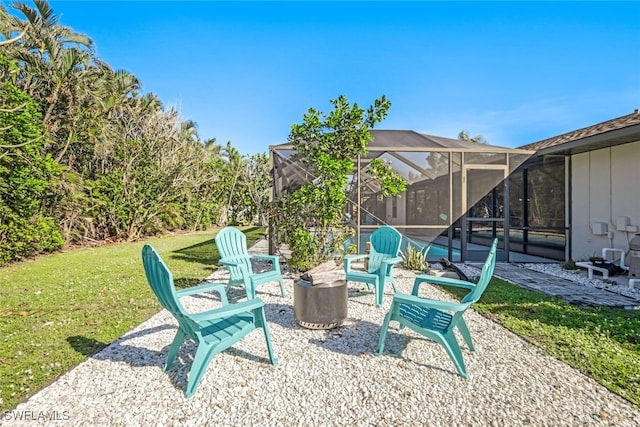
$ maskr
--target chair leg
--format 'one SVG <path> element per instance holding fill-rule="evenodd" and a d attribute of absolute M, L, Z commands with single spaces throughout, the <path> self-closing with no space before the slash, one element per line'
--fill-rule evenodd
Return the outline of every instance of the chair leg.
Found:
<path fill-rule="evenodd" d="M 462 353 L 458 343 L 454 335 L 452 330 L 447 333 L 441 336 L 440 344 L 444 347 L 450 358 L 454 364 L 460 376 L 466 379 L 468 377 Z"/>
<path fill-rule="evenodd" d="M 178 328 L 177 332 L 171 345 L 170 346 L 167 357 L 164 370 L 166 371 L 169 370 L 180 348 L 186 337 L 186 335 L 182 329 Z"/>
<path fill-rule="evenodd" d="M 458 328 L 469 350 L 473 351 L 475 350 L 468 327 L 464 319 L 462 318 L 461 318 L 457 325 Z"/>
<path fill-rule="evenodd" d="M 234 284 L 231 283 L 231 281 L 229 281 L 226 286 L 225 288 L 225 292 L 227 297 L 229 296 L 229 293 L 234 285 Z"/>
<path fill-rule="evenodd" d="M 263 330 L 267 347 L 270 363 L 273 365 L 277 364 L 277 359 L 274 354 L 271 342 L 270 334 L 264 311 L 264 307 L 254 311 L 254 315 L 258 316 L 260 320 L 258 323 Z"/>
<path fill-rule="evenodd" d="M 390 278 L 389 282 L 391 283 L 394 293 L 397 293 L 396 284 L 394 279 L 392 278 Z"/>
<path fill-rule="evenodd" d="M 188 382 L 185 394 L 187 398 L 191 397 L 196 390 L 214 354 L 215 347 L 202 343 L 198 343 L 198 345 L 194 359 L 190 370 Z"/>
<path fill-rule="evenodd" d="M 250 299 L 255 299 L 256 297 L 256 286 L 252 283 L 249 284 L 245 286 L 248 288 L 246 288 L 247 298 Z"/>
<path fill-rule="evenodd" d="M 281 295 L 283 298 L 286 297 L 284 286 L 283 279 L 280 279 L 279 282 L 281 291 Z"/>
<path fill-rule="evenodd" d="M 383 302 L 384 288 L 384 284 L 385 284 L 384 280 L 379 280 L 375 283 L 376 293 L 376 305 L 377 307 L 381 307 Z"/>
<path fill-rule="evenodd" d="M 376 355 L 381 355 L 384 349 L 385 343 L 386 338 L 390 320 L 391 316 L 391 309 L 386 315 L 384 319 L 383 323 L 381 327 L 378 345 L 377 352 L 376 350 Z"/>

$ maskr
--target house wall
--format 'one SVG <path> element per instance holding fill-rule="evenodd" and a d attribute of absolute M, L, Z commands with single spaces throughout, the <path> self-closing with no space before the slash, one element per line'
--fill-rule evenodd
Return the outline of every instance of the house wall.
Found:
<path fill-rule="evenodd" d="M 386 198 L 386 215 L 385 222 L 390 225 L 405 225 L 407 220 L 406 219 L 406 192 L 401 192 L 403 193 L 397 195 L 397 204 L 396 217 L 393 217 L 393 197 Z"/>
<path fill-rule="evenodd" d="M 612 247 L 622 249 L 627 252 L 629 248 L 628 241 L 635 236 L 635 232 L 617 230 L 618 218 L 622 216 L 629 218 L 629 224 L 640 227 L 640 141 L 572 156 L 571 177 L 572 181 L 571 204 L 572 248 L 571 259 L 576 261 L 585 260 L 592 256 L 601 256 L 603 247 Z M 597 226 L 593 227 L 593 223 L 605 223 L 608 233 L 600 235 Z"/>

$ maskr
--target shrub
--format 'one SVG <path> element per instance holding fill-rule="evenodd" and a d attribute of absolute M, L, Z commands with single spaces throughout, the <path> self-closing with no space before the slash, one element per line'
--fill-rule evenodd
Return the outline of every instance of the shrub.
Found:
<path fill-rule="evenodd" d="M 403 264 L 405 268 L 415 271 L 428 272 L 430 268 L 430 266 L 426 258 L 429 250 L 430 246 L 426 246 L 421 250 L 417 250 L 413 245 L 409 244 L 406 253 L 402 252 Z"/>
<path fill-rule="evenodd" d="M 571 260 L 570 260 L 566 262 L 562 264 L 561 263 L 561 268 L 565 269 L 566 270 L 576 270 L 580 269 L 580 267 L 576 265 L 575 261 Z"/>

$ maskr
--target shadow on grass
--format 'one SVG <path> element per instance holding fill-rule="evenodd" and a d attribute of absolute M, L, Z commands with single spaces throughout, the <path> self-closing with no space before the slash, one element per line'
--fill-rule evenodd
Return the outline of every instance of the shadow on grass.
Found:
<path fill-rule="evenodd" d="M 204 281 L 203 280 L 202 278 L 190 277 L 182 277 L 178 278 L 174 278 L 174 282 L 175 288 L 179 290 L 182 289 L 189 288 L 200 284 Z"/>
<path fill-rule="evenodd" d="M 87 356 L 94 356 L 110 345 L 94 339 L 79 335 L 75 335 L 73 336 L 67 337 L 67 342 L 78 352 Z M 162 325 L 129 334 L 115 341 L 113 344 L 117 345 L 122 342 L 135 338 L 169 329 L 175 329 L 175 326 L 169 325 Z M 95 358 L 102 360 L 106 358 L 99 355 Z"/>
<path fill-rule="evenodd" d="M 203 242 L 171 252 L 170 259 L 180 260 L 200 264 L 204 266 L 214 266 L 218 263 L 220 256 L 217 250 L 214 239 L 210 239 Z"/>
<path fill-rule="evenodd" d="M 71 336 L 67 337 L 67 341 L 73 349 L 79 353 L 90 357 L 102 350 L 109 345 L 95 339 L 82 336 Z"/>
<path fill-rule="evenodd" d="M 248 227 L 244 229 L 242 229 L 243 233 L 247 236 L 247 240 L 249 248 L 253 243 L 254 243 L 265 235 L 265 229 L 264 227 L 252 226 L 253 227 Z"/>
<path fill-rule="evenodd" d="M 215 244 L 215 237 L 197 244 L 173 251 L 169 258 L 173 259 L 200 264 L 204 266 L 217 266 L 220 259 L 220 255 Z M 247 228 L 241 228 L 247 239 L 247 246 L 250 247 L 264 236 L 264 227 L 249 227 Z"/>

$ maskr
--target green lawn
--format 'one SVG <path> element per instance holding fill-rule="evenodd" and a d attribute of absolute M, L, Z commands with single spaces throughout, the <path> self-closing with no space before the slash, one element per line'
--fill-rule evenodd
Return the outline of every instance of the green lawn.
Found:
<path fill-rule="evenodd" d="M 219 258 L 213 239 L 218 230 L 187 234 L 170 235 L 141 242 L 116 244 L 58 253 L 11 265 L 0 270 L 0 412 L 11 408 L 51 382 L 59 375 L 80 363 L 159 311 L 160 305 L 146 282 L 140 254 L 144 243 L 151 243 L 171 267 L 178 288 L 198 283 L 215 269 Z M 247 233 L 248 245 L 252 244 L 264 234 L 264 228 L 242 229 Z"/>

